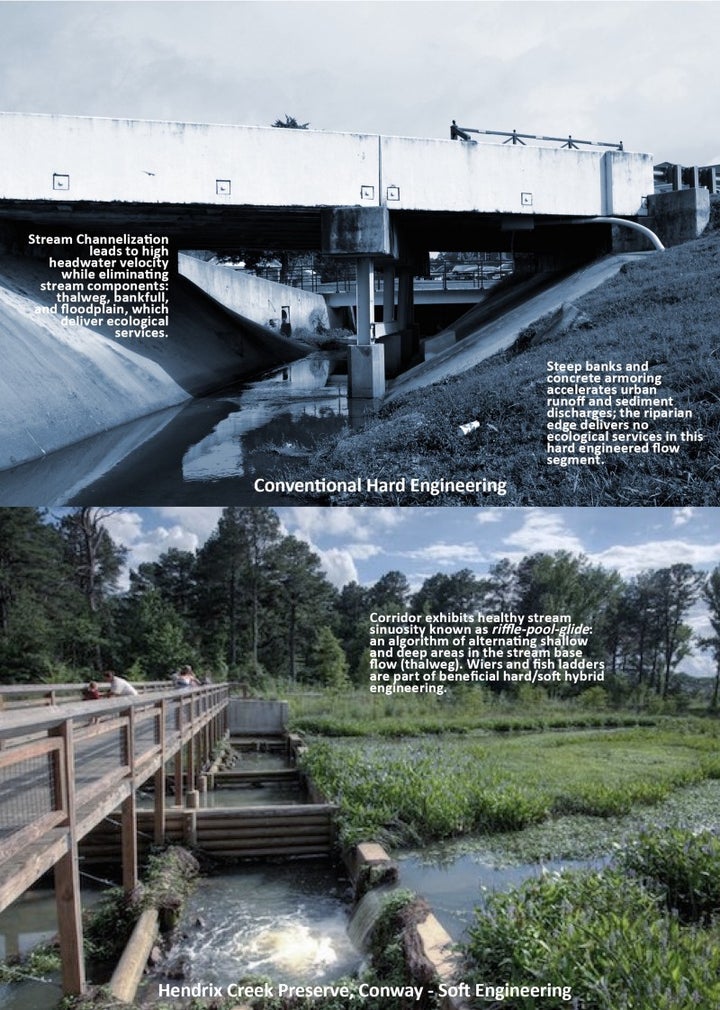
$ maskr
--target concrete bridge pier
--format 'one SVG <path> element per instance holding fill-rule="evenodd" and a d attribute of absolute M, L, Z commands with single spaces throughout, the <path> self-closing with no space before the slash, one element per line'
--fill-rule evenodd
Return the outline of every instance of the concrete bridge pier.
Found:
<path fill-rule="evenodd" d="M 355 259 L 357 283 L 356 292 L 357 345 L 348 349 L 348 392 L 351 399 L 377 399 L 385 394 L 385 348 L 374 338 L 374 287 L 373 283 L 375 263 L 380 262 L 390 271 L 392 262 L 397 259 L 397 244 L 386 207 L 373 207 L 341 206 L 329 208 L 324 212 L 322 224 L 322 246 L 325 254 Z M 387 285 L 383 298 L 384 322 L 394 313 L 394 292 L 392 283 Z"/>
<path fill-rule="evenodd" d="M 369 256 L 359 256 L 356 261 L 356 311 L 357 345 L 349 347 L 348 374 L 348 393 L 351 398 L 374 399 L 383 396 L 385 391 L 385 370 L 384 347 L 375 341 L 374 263 L 373 259 Z"/>

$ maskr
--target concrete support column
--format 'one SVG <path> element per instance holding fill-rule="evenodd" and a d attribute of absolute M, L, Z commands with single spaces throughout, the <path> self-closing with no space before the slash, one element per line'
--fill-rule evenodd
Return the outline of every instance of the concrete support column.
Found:
<path fill-rule="evenodd" d="M 397 312 L 397 317 L 403 328 L 408 328 L 413 324 L 414 318 L 414 304 L 413 275 L 412 268 L 408 266 L 402 266 L 399 271 L 398 303 Z"/>
<path fill-rule="evenodd" d="M 372 257 L 362 256 L 356 259 L 356 312 L 357 346 L 348 348 L 348 391 L 350 398 L 363 399 L 375 399 L 384 395 L 385 384 L 384 350 L 382 346 L 373 342 L 374 309 L 374 269 Z"/>
<path fill-rule="evenodd" d="M 385 392 L 385 358 L 383 345 L 379 343 L 348 348 L 348 391 L 351 399 L 377 399 L 383 396 Z"/>
<path fill-rule="evenodd" d="M 401 326 L 402 335 L 401 346 L 401 358 L 403 362 L 410 361 L 416 349 L 415 342 L 415 334 L 413 329 L 414 319 L 414 296 L 413 271 L 411 266 L 405 265 L 399 268 L 398 287 L 397 319 Z"/>
<path fill-rule="evenodd" d="M 374 322 L 374 266 L 371 257 L 362 256 L 357 258 L 356 263 L 356 321 L 358 346 L 366 346 L 372 343 L 372 326 Z"/>
<path fill-rule="evenodd" d="M 394 265 L 392 263 L 383 265 L 383 323 L 392 322 L 395 318 L 395 299 L 394 284 L 395 274 Z"/>

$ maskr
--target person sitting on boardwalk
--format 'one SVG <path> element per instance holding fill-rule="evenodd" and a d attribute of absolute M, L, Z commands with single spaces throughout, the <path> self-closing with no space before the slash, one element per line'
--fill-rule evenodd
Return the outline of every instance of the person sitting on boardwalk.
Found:
<path fill-rule="evenodd" d="M 109 682 L 110 688 L 110 694 L 114 696 L 127 695 L 137 695 L 138 691 L 130 682 L 123 678 L 118 676 L 114 671 L 109 670 L 104 673 L 105 679 Z"/>
<path fill-rule="evenodd" d="M 82 696 L 84 700 L 97 700 L 100 696 L 100 692 L 97 683 L 92 680 L 83 690 Z"/>

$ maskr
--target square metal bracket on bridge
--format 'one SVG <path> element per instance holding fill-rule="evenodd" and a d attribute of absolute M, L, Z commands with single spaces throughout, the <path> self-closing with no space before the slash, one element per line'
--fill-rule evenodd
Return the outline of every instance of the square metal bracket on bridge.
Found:
<path fill-rule="evenodd" d="M 216 195 L 228 196 L 231 195 L 231 180 L 227 179 L 216 179 Z"/>
<path fill-rule="evenodd" d="M 533 206 L 533 194 L 529 192 L 521 192 L 521 206 Z"/>
<path fill-rule="evenodd" d="M 393 185 L 389 185 L 386 190 L 386 199 L 388 202 L 399 201 L 400 199 L 400 187 Z"/>
<path fill-rule="evenodd" d="M 68 174 L 53 173 L 53 190 L 69 191 L 70 187 L 70 178 Z"/>
<path fill-rule="evenodd" d="M 374 185 L 361 185 L 361 199 L 366 200 L 374 200 L 374 192 L 375 188 Z"/>

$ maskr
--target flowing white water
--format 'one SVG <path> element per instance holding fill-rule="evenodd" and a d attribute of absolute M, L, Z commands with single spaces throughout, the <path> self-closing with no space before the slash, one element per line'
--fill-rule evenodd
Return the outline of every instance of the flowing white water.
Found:
<path fill-rule="evenodd" d="M 164 974 L 182 971 L 183 979 L 226 985 L 252 973 L 291 983 L 334 979 L 357 970 L 362 958 L 347 933 L 349 906 L 343 896 L 344 885 L 338 883 L 335 869 L 328 863 L 296 862 L 232 868 L 220 877 L 204 879 L 187 903 L 180 928 L 182 936 L 150 983 L 150 992 Z"/>

